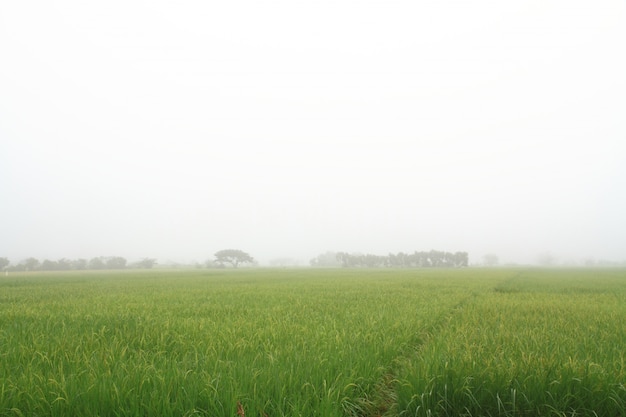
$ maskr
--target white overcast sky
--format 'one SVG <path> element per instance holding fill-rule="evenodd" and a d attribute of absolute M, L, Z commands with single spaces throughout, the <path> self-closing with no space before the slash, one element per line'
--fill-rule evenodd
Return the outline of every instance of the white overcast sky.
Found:
<path fill-rule="evenodd" d="M 548 251 L 560 261 L 592 259 L 626 260 L 626 3 L 622 0 L 461 1 L 369 0 L 102 1 L 26 0 L 0 3 L 0 255 L 16 263 L 29 256 L 52 259 L 104 256 L 204 261 L 220 248 L 239 248 L 264 261 L 281 256 L 307 260 L 327 250 L 382 254 L 420 250 L 469 251 L 471 262 L 480 262 L 484 253 L 496 253 L 502 262 L 532 262 Z"/>

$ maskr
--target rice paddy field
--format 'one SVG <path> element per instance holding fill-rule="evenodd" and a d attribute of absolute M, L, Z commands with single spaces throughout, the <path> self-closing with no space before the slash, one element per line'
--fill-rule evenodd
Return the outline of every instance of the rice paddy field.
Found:
<path fill-rule="evenodd" d="M 465 269 L 266 269 L 36 273 L 19 273 L 0 277 L 0 416 L 325 416 L 626 416 L 626 270 L 608 269 Z"/>

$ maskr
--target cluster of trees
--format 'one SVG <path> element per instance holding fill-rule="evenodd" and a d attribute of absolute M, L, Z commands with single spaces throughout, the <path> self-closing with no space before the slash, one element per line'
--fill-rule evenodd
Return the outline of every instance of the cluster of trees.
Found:
<path fill-rule="evenodd" d="M 0 258 L 0 270 L 15 271 L 56 271 L 79 270 L 93 270 L 116 269 L 137 268 L 142 268 L 151 269 L 156 263 L 156 259 L 150 258 L 145 258 L 138 262 L 132 264 L 128 264 L 126 258 L 115 256 L 110 257 L 96 257 L 89 260 L 85 259 L 78 259 L 72 260 L 64 258 L 55 261 L 47 259 L 41 262 L 37 259 L 32 257 L 24 260 L 13 266 L 7 258 Z"/>
<path fill-rule="evenodd" d="M 420 252 L 406 253 L 400 252 L 396 254 L 390 253 L 385 256 L 369 254 L 352 254 L 344 252 L 326 252 L 311 260 L 311 266 L 331 267 L 335 266 L 348 267 L 391 267 L 404 268 L 427 267 L 467 267 L 469 258 L 467 252 L 454 252 L 456 253 L 432 250 L 427 252 L 424 251 Z"/>
<path fill-rule="evenodd" d="M 341 252 L 327 252 L 319 255 L 310 261 L 311 266 L 318 267 L 368 267 L 373 268 L 380 267 L 403 268 L 430 267 L 468 267 L 468 252 L 458 252 L 454 253 L 432 250 L 419 252 L 407 253 L 400 252 L 396 254 L 390 253 L 386 256 Z M 101 270 L 135 268 L 151 269 L 157 263 L 155 258 L 145 258 L 141 261 L 129 264 L 125 258 L 117 256 L 110 257 L 96 257 L 89 260 L 85 259 L 78 259 L 72 260 L 64 258 L 54 261 L 46 259 L 42 262 L 35 258 L 28 258 L 12 266 L 7 258 L 0 258 L 0 270 L 13 271 L 56 271 L 79 270 Z M 255 259 L 247 253 L 238 249 L 224 249 L 215 253 L 214 258 L 206 261 L 205 266 L 209 268 L 223 268 L 227 265 L 236 268 L 243 264 L 257 265 Z M 203 267 L 197 263 L 196 267 Z"/>
<path fill-rule="evenodd" d="M 14 265 L 6 258 L 0 258 L 0 271 L 58 271 L 81 270 L 115 270 L 131 268 L 139 268 L 150 269 L 157 264 L 156 259 L 152 258 L 145 258 L 140 261 L 129 264 L 125 258 L 117 256 L 110 257 L 96 257 L 89 260 L 85 259 L 70 259 L 64 258 L 57 260 L 52 260 L 46 259 L 41 262 L 34 257 L 28 258 Z M 255 259 L 247 253 L 241 250 L 235 249 L 226 249 L 218 251 L 214 255 L 214 259 L 208 260 L 204 265 L 210 268 L 224 268 L 227 264 L 235 268 L 243 264 L 250 263 L 248 264 L 257 265 Z"/>

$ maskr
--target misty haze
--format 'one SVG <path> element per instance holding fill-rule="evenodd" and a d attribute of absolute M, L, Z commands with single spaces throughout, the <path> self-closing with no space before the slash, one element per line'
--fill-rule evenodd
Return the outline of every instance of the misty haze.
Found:
<path fill-rule="evenodd" d="M 485 254 L 496 254 L 501 264 L 534 264 L 548 252 L 558 264 L 584 264 L 587 260 L 619 262 L 626 260 L 625 171 L 626 58 L 616 51 L 622 49 L 624 4 L 608 1 L 603 6 L 577 2 L 491 4 L 415 5 L 403 1 L 389 7 L 367 2 L 277 2 L 211 6 L 194 2 L 176 7 L 130 1 L 97 8 L 75 2 L 38 2 L 36 11 L 19 3 L 2 5 L 0 48 L 4 60 L 0 70 L 0 184 L 3 225 L 0 254 L 17 263 L 29 257 L 54 260 L 122 256 L 133 262 L 149 257 L 164 263 L 206 262 L 218 249 L 237 248 L 249 252 L 263 266 L 278 258 L 291 258 L 304 265 L 324 251 L 376 254 L 436 250 L 469 252 L 470 264 L 482 264 Z"/>
<path fill-rule="evenodd" d="M 51 1 L 3 2 L 0 12 L 0 416 L 352 416 L 626 416 L 624 347 L 626 340 L 626 182 L 626 4 L 622 1 L 429 2 L 350 0 L 237 0 L 230 2 Z"/>

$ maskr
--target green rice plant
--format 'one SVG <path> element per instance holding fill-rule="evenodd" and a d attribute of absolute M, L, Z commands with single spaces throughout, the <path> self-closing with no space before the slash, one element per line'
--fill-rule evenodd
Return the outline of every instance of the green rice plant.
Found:
<path fill-rule="evenodd" d="M 29 415 L 172 416 L 189 415 L 234 416 L 241 407 L 248 416 L 319 416 L 362 415 L 373 408 L 391 400 L 382 394 L 380 381 L 390 372 L 394 362 L 434 328 L 433 324 L 468 295 L 466 277 L 437 271 L 345 270 L 242 270 L 238 271 L 201 271 L 38 274 L 13 278 L 0 283 L 4 300 L 0 305 L 0 343 L 4 347 L 0 369 L 0 415 Z"/>
<path fill-rule="evenodd" d="M 0 415 L 49 416 L 91 415 L 108 416 L 307 416 L 452 415 L 516 416 L 545 415 L 624 415 L 624 316 L 626 303 L 623 271 L 527 271 L 500 269 L 428 270 L 260 270 L 21 274 L 0 281 Z"/>
<path fill-rule="evenodd" d="M 516 416 L 560 415 L 567 416 L 609 416 L 626 415 L 624 383 L 626 379 L 625 353 L 626 331 L 623 320 L 626 315 L 626 277 L 622 271 L 536 271 L 524 273 L 502 283 L 463 307 L 430 343 L 407 360 L 400 377 L 402 381 L 398 394 L 401 415 L 436 416 L 461 415 Z"/>

